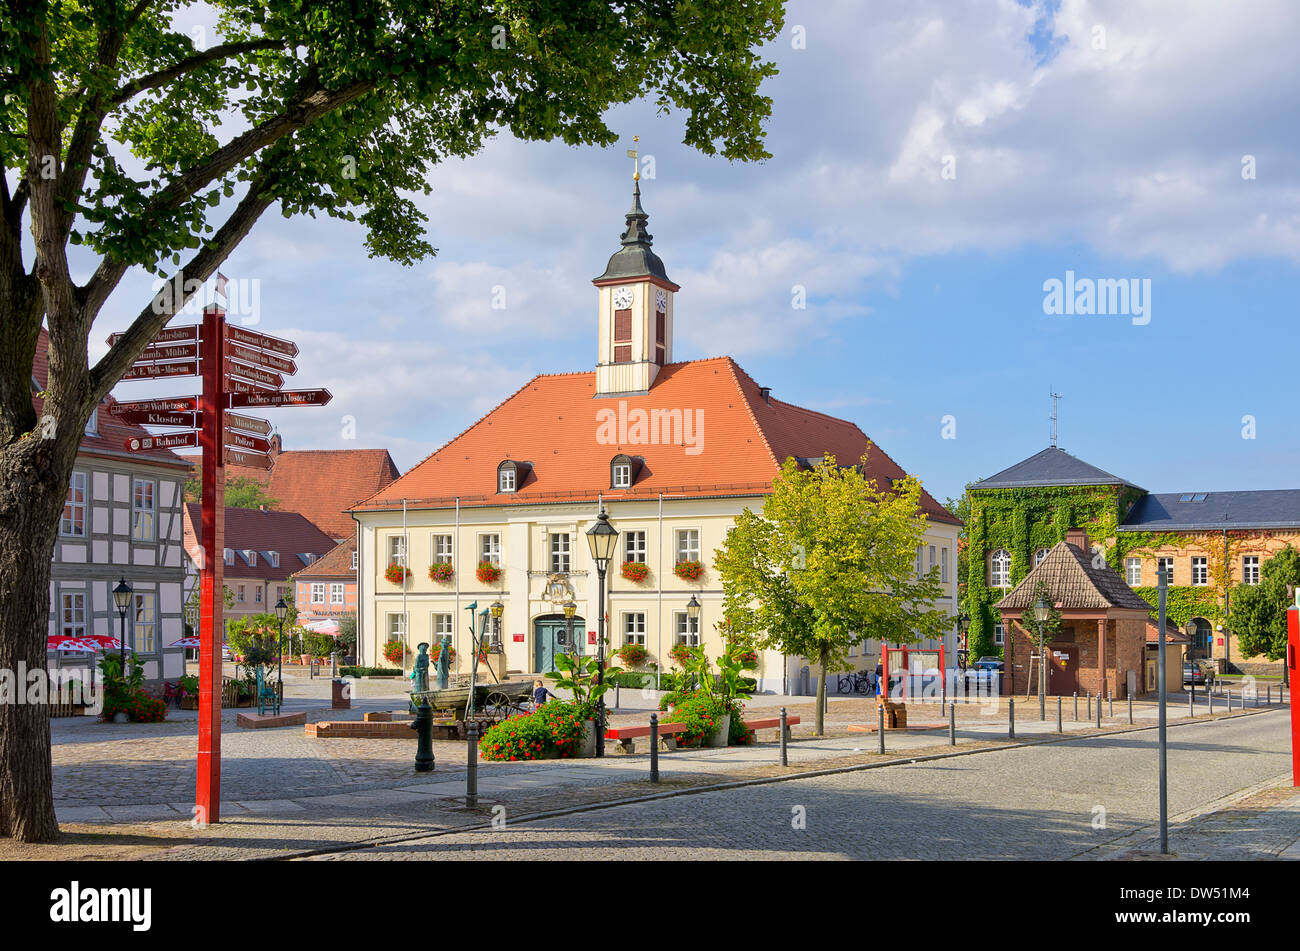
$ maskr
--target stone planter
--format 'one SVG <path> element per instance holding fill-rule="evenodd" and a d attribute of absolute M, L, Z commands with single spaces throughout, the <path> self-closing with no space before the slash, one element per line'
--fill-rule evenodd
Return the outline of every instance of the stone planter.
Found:
<path fill-rule="evenodd" d="M 186 710 L 199 710 L 199 700 L 198 696 L 184 695 L 179 701 L 179 709 Z"/>
<path fill-rule="evenodd" d="M 577 758 L 591 758 L 596 756 L 596 745 L 595 720 L 587 720 L 584 724 L 584 730 L 582 739 L 573 755 Z"/>
<path fill-rule="evenodd" d="M 711 748 L 727 747 L 728 743 L 731 714 L 724 714 L 718 718 L 718 727 L 714 734 L 705 738 L 702 745 Z"/>

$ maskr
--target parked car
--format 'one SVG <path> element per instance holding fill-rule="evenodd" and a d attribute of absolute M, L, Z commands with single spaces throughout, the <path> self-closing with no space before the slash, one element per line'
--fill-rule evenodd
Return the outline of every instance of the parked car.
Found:
<path fill-rule="evenodd" d="M 1004 668 L 1002 659 L 992 656 L 983 656 L 972 665 L 976 670 L 985 670 L 1001 672 Z"/>
<path fill-rule="evenodd" d="M 1213 670 L 1193 662 L 1183 664 L 1183 685 L 1204 686 L 1209 686 L 1213 684 L 1215 679 L 1215 674 Z"/>

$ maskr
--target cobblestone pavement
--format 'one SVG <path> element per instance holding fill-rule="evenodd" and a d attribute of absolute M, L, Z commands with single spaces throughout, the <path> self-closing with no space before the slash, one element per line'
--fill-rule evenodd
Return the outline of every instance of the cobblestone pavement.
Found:
<path fill-rule="evenodd" d="M 1116 844 L 1141 836 L 1158 817 L 1155 789 L 1156 732 L 1147 730 L 984 752 L 974 755 L 657 799 L 511 824 L 507 806 L 505 828 L 458 831 L 328 857 L 348 859 L 766 859 L 791 858 L 853 859 L 1054 859 L 1114 857 Z M 1280 712 L 1189 724 L 1170 731 L 1170 813 L 1189 815 L 1241 788 L 1276 780 L 1289 766 L 1288 715 Z M 1269 818 L 1270 826 L 1294 828 L 1295 810 Z M 1202 841 L 1231 818 L 1203 819 Z M 1220 849 L 1224 858 L 1252 855 L 1249 849 Z M 1189 825 L 1186 839 L 1198 835 Z"/>

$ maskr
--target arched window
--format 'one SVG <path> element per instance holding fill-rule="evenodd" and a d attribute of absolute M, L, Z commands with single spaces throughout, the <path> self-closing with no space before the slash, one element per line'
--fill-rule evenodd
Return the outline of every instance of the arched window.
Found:
<path fill-rule="evenodd" d="M 989 579 L 989 586 L 997 588 L 1010 587 L 1011 571 L 1011 557 L 1005 549 L 999 549 L 990 556 Z"/>
<path fill-rule="evenodd" d="M 507 460 L 500 464 L 498 471 L 498 491 L 503 493 L 516 491 L 518 487 L 518 468 L 514 462 Z"/>
<path fill-rule="evenodd" d="M 1034 555 L 1034 566 L 1037 567 L 1044 559 L 1047 555 L 1050 549 L 1046 548 L 1038 548 Z"/>

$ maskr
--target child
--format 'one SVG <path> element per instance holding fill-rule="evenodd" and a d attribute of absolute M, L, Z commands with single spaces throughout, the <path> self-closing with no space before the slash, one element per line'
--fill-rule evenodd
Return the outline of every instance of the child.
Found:
<path fill-rule="evenodd" d="M 532 693 L 534 709 L 535 710 L 548 701 L 546 698 L 559 699 L 545 687 L 542 679 L 535 679 Z"/>

